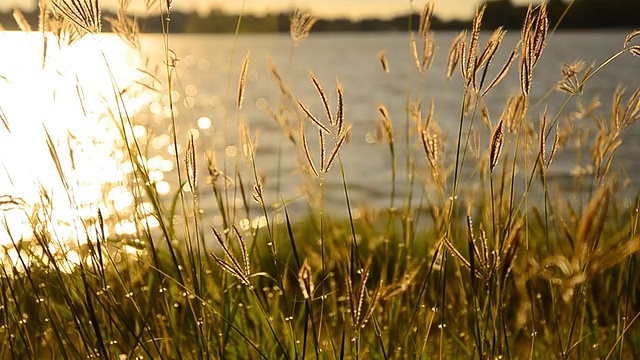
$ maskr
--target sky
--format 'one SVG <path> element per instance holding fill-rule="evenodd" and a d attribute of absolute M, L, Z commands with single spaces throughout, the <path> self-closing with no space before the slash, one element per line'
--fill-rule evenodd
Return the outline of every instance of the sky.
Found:
<path fill-rule="evenodd" d="M 214 6 L 236 13 L 240 12 L 244 3 L 244 13 L 256 13 L 260 14 L 286 11 L 296 8 L 308 11 L 319 17 L 348 17 L 356 19 L 370 17 L 391 17 L 422 8 L 428 0 L 173 0 L 175 8 L 181 10 L 196 10 L 202 13 L 206 13 L 210 7 Z M 477 6 L 483 0 L 431 0 L 435 5 L 435 12 L 438 17 L 447 20 L 458 18 L 471 18 Z M 26 9 L 32 9 L 37 0 L 0 0 L 0 9 L 5 10 L 16 6 Z M 104 7 L 113 7 L 119 0 L 100 0 Z M 132 7 L 142 7 L 145 0 L 132 0 Z M 536 3 L 541 1 L 531 0 L 511 0 L 516 4 L 527 4 L 532 1 Z"/>

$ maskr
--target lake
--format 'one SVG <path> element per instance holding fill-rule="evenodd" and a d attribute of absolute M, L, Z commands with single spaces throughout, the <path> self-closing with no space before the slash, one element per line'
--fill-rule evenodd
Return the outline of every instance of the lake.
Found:
<path fill-rule="evenodd" d="M 449 47 L 457 32 L 437 32 L 435 38 L 437 53 L 431 71 L 421 80 L 414 66 L 406 33 L 371 33 L 313 34 L 296 48 L 287 35 L 255 35 L 234 37 L 225 35 L 178 35 L 170 38 L 170 46 L 181 60 L 177 63 L 178 121 L 181 131 L 178 138 L 186 142 L 186 131 L 197 128 L 200 136 L 197 142 L 201 153 L 213 147 L 222 154 L 224 121 L 226 117 L 234 128 L 238 120 L 247 121 L 252 132 L 259 132 L 258 168 L 264 173 L 270 201 L 278 201 L 279 195 L 274 191 L 278 187 L 286 199 L 299 194 L 298 154 L 267 110 L 276 109 L 283 101 L 278 86 L 269 70 L 267 58 L 272 58 L 293 95 L 322 120 L 324 112 L 308 73 L 309 69 L 315 74 L 335 106 L 335 83 L 337 77 L 344 88 L 346 118 L 353 126 L 350 141 L 341 153 L 353 203 L 380 208 L 388 206 L 391 187 L 391 161 L 387 145 L 375 140 L 376 124 L 379 120 L 377 104 L 382 103 L 387 107 L 394 122 L 398 153 L 398 174 L 405 174 L 404 151 L 404 128 L 408 97 L 411 101 L 422 100 L 425 114 L 431 97 L 435 100 L 435 118 L 452 143 L 458 128 L 462 94 L 462 82 L 458 73 L 450 82 L 446 82 L 446 60 Z M 622 31 L 600 32 L 560 32 L 551 36 L 545 54 L 535 70 L 531 96 L 533 104 L 540 103 L 529 112 L 536 120 L 545 108 L 554 115 L 568 96 L 554 91 L 549 97 L 543 97 L 561 80 L 561 65 L 581 59 L 598 65 L 620 50 L 627 33 Z M 596 96 L 602 101 L 601 113 L 608 114 L 614 90 L 623 83 L 630 93 L 640 85 L 640 59 L 625 54 L 596 76 L 586 89 L 581 101 L 587 104 Z M 493 121 L 497 121 L 508 97 L 519 92 L 517 63 L 502 83 L 489 94 L 487 101 Z M 640 128 L 634 126 L 626 132 L 625 141 L 618 152 L 619 165 L 634 179 L 640 170 L 640 163 L 634 160 L 640 145 L 636 139 Z M 576 171 L 576 151 L 564 151 L 559 154 L 549 173 L 558 181 L 571 183 L 571 173 Z M 333 171 L 325 182 L 326 202 L 335 209 L 345 208 L 339 171 Z M 239 114 L 235 109 L 237 85 L 242 60 L 250 50 L 250 61 L 244 106 Z M 520 34 L 512 31 L 506 38 L 494 62 L 493 74 L 497 73 Z M 148 36 L 142 44 L 151 58 L 162 56 L 159 36 Z M 391 67 L 389 75 L 383 72 L 377 55 L 383 49 Z M 198 130 L 197 121 L 203 117 L 211 119 L 211 128 Z M 406 181 L 404 175 L 398 175 L 398 188 L 403 188 Z M 401 204 L 404 194 L 399 190 L 395 204 Z M 482 133 L 481 144 L 488 145 L 488 134 Z M 202 192 L 202 205 L 210 202 L 206 192 Z M 230 130 L 229 141 L 235 144 L 235 132 Z M 593 120 L 584 120 L 584 126 L 593 128 Z M 416 157 L 420 159 L 421 149 L 415 149 Z M 161 122 L 160 130 L 166 130 L 166 122 Z M 237 154 L 232 147 L 226 154 Z M 451 151 L 454 144 L 444 145 Z M 575 111 L 574 102 L 568 108 Z"/>
<path fill-rule="evenodd" d="M 175 55 L 172 94 L 181 167 L 190 133 L 195 137 L 200 174 L 198 195 L 203 221 L 217 227 L 221 221 L 211 189 L 206 184 L 205 152 L 214 150 L 217 166 L 233 178 L 236 164 L 245 183 L 250 183 L 254 176 L 238 145 L 238 124 L 247 121 L 252 137 L 258 135 L 257 169 L 265 181 L 266 203 L 272 204 L 287 198 L 296 215 L 304 215 L 310 207 L 303 194 L 308 177 L 299 170 L 300 153 L 271 115 L 285 102 L 268 64 L 271 57 L 291 93 L 324 122 L 324 110 L 307 71 L 312 70 L 327 93 L 333 108 L 336 104 L 336 77 L 344 89 L 346 121 L 354 126 L 341 152 L 352 207 L 364 206 L 380 209 L 390 206 L 392 163 L 387 145 L 378 139 L 375 125 L 380 122 L 377 104 L 385 104 L 393 121 L 396 136 L 397 188 L 394 204 L 401 207 L 406 195 L 405 127 L 408 101 L 422 101 L 425 115 L 432 97 L 435 103 L 435 118 L 442 129 L 446 164 L 452 164 L 462 98 L 462 83 L 458 70 L 450 82 L 445 78 L 447 53 L 456 32 L 435 33 L 436 57 L 431 69 L 422 79 L 413 65 L 408 33 L 313 33 L 296 47 L 285 34 L 247 35 L 171 35 L 168 45 Z M 167 205 L 178 187 L 166 77 L 162 35 L 143 35 L 140 52 L 124 46 L 114 35 L 83 39 L 70 49 L 48 50 L 46 67 L 42 67 L 42 46 L 37 34 L 0 33 L 0 48 L 14 54 L 0 58 L 0 107 L 11 131 L 2 132 L 0 158 L 5 169 L 1 182 L 3 194 L 32 205 L 40 200 L 38 183 L 63 204 L 53 207 L 64 210 L 59 220 L 80 209 L 81 216 L 95 216 L 99 202 L 106 199 L 114 208 L 106 214 L 117 219 L 117 213 L 135 204 L 130 189 L 136 185 L 126 179 L 131 172 L 125 151 L 115 149 L 121 137 L 112 119 L 129 118 L 135 126 L 131 134 L 139 139 L 153 180 Z M 622 48 L 627 31 L 594 32 L 579 31 L 551 34 L 545 53 L 534 71 L 530 115 L 536 122 L 546 107 L 553 117 L 569 95 L 552 90 L 561 78 L 561 65 L 581 59 L 597 66 Z M 603 116 L 609 114 L 613 94 L 619 85 L 627 86 L 627 96 L 640 86 L 640 59 L 624 54 L 592 79 L 579 100 L 587 105 L 598 96 Z M 565 195 L 580 197 L 574 186 L 579 174 L 588 163 L 589 149 L 579 144 L 577 150 L 571 146 L 558 154 L 549 171 L 552 184 L 566 190 Z M 625 171 L 631 181 L 630 194 L 635 194 L 635 182 L 640 174 L 640 163 L 634 157 L 640 154 L 639 127 L 635 125 L 626 130 L 614 166 Z M 519 92 L 517 63 L 502 83 L 486 98 L 493 123 L 497 121 L 508 97 Z M 336 163 L 323 182 L 326 206 L 337 218 L 346 215 L 340 170 Z M 75 201 L 86 205 L 72 206 L 53 163 L 48 137 L 57 148 L 65 174 L 74 178 L 71 185 L 79 193 Z M 488 77 L 496 74 L 520 35 L 510 31 L 498 53 Z M 243 109 L 236 111 L 238 81 L 243 59 L 250 50 L 250 55 Z M 470 159 L 460 186 L 470 194 L 482 185 L 471 179 L 476 161 Z M 419 185 L 423 174 L 416 173 L 413 201 L 417 204 L 433 189 Z M 426 163 L 417 141 L 408 146 L 419 167 Z M 121 219 L 114 231 L 121 234 L 136 232 L 129 220 Z M 488 130 L 478 132 L 481 154 L 488 146 Z M 383 71 L 377 54 L 385 52 L 391 70 L 387 75 Z M 317 137 L 309 132 L 311 150 L 317 154 Z M 579 123 L 587 129 L 595 128 L 594 121 L 586 118 Z M 259 208 L 254 205 L 250 222 L 260 217 Z M 577 109 L 575 98 L 564 115 Z M 70 225 L 68 232 L 78 231 L 79 224 Z M 125 105 L 115 98 L 114 93 L 121 93 Z M 490 34 L 483 33 L 481 47 Z M 480 120 L 475 127 L 485 129 Z"/>

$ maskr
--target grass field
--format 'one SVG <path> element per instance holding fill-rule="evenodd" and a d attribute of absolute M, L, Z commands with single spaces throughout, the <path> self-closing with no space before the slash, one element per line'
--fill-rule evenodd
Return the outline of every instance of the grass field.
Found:
<path fill-rule="evenodd" d="M 383 104 L 378 105 L 380 134 L 392 160 L 392 185 L 398 176 L 407 178 L 407 189 L 392 187 L 388 209 L 357 209 L 358 216 L 336 217 L 323 204 L 323 178 L 331 171 L 342 176 L 346 214 L 357 213 L 349 197 L 349 181 L 339 154 L 349 146 L 348 99 L 339 82 L 328 92 L 311 72 L 309 77 L 325 113 L 315 114 L 290 91 L 275 67 L 271 71 L 282 92 L 283 130 L 295 144 L 308 196 L 309 214 L 291 216 L 285 200 L 267 204 L 260 172 L 261 158 L 250 123 L 241 123 L 237 144 L 246 161 L 217 164 L 211 154 L 196 153 L 195 138 L 178 139 L 173 112 L 166 120 L 176 147 L 174 162 L 179 182 L 192 191 L 177 190 L 172 203 L 164 204 L 142 158 L 144 146 L 130 136 L 136 121 L 123 112 L 113 112 L 132 171 L 130 182 L 145 190 L 136 194 L 134 202 L 151 204 L 148 215 L 134 210 L 135 237 L 107 234 L 108 220 L 100 213 L 79 220 L 85 231 L 75 239 L 77 259 L 61 258 L 53 249 L 60 240 L 49 225 L 48 194 L 42 193 L 42 205 L 28 215 L 33 230 L 29 240 L 14 237 L 4 250 L 0 305 L 0 358 L 74 359 L 79 358 L 245 359 L 496 358 L 628 359 L 640 357 L 640 289 L 638 217 L 639 199 L 620 196 L 634 191 L 625 175 L 612 167 L 624 130 L 640 118 L 640 90 L 620 90 L 611 95 L 613 107 L 594 111 L 570 108 L 571 100 L 582 95 L 583 89 L 598 81 L 598 72 L 620 56 L 640 55 L 636 30 L 620 41 L 624 46 L 606 62 L 590 67 L 579 61 L 565 66 L 552 96 L 567 100 L 558 113 L 531 111 L 529 95 L 550 32 L 545 5 L 530 8 L 521 31 L 521 40 L 507 59 L 493 59 L 506 33 L 497 28 L 486 43 L 479 41 L 483 9 L 477 11 L 472 28 L 460 33 L 449 48 L 447 77 L 462 77 L 458 133 L 441 135 L 435 104 L 424 94 L 409 94 L 404 116 L 392 116 Z M 584 138 L 583 146 L 590 148 L 590 175 L 583 181 L 585 200 L 578 207 L 548 185 L 547 172 L 581 126 L 571 114 L 580 113 L 595 130 Z M 59 0 L 42 9 L 41 28 L 52 31 L 65 47 L 81 36 L 98 37 L 102 26 L 97 0 Z M 433 7 L 423 8 L 418 32 L 407 33 L 415 63 L 414 76 L 423 78 L 429 71 L 435 50 L 430 24 Z M 169 4 L 153 2 L 165 27 L 165 68 L 156 76 L 170 98 L 176 74 L 171 46 Z M 509 72 L 518 72 L 521 90 L 505 100 L 502 114 L 488 114 L 485 98 Z M 212 191 L 223 225 L 209 230 L 200 223 L 198 191 Z M 117 34 L 135 46 L 139 35 L 123 3 L 118 18 L 110 20 Z M 315 19 L 309 14 L 295 13 L 291 22 L 292 47 L 309 35 Z M 246 54 L 238 77 L 230 80 L 238 112 L 242 111 L 246 78 L 252 59 Z M 259 206 L 264 227 L 240 226 L 240 214 L 248 214 L 251 202 Z M 49 141 L 47 157 L 57 166 L 61 180 L 66 184 L 55 143 Z M 430 190 L 422 205 L 414 207 L 414 181 Z M 473 198 L 463 195 L 462 182 L 472 180 L 482 186 Z M 541 206 L 528 198 L 535 191 L 543 194 Z M 405 161 L 407 173 L 396 173 L 396 163 Z M 394 205 L 395 193 L 403 193 L 407 201 Z M 241 178 L 239 167 L 251 170 L 252 178 Z M 381 70 L 389 69 L 384 53 L 380 53 Z M 215 252 L 204 246 L 207 241 L 217 243 Z M 197 172 L 204 161 L 209 174 Z M 479 130 L 489 135 L 477 142 Z M 114 83 L 114 98 L 122 97 Z"/>

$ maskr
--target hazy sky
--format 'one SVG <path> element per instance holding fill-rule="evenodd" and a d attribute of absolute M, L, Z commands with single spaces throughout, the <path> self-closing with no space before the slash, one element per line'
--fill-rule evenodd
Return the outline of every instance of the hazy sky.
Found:
<path fill-rule="evenodd" d="M 295 8 L 299 8 L 307 10 L 318 16 L 334 17 L 345 16 L 357 18 L 378 16 L 379 17 L 390 17 L 423 7 L 427 0 L 244 0 L 244 4 L 246 12 L 278 12 Z M 445 19 L 458 18 L 467 18 L 472 16 L 475 8 L 482 0 L 432 0 L 435 5 L 435 11 L 437 15 Z M 211 6 L 221 7 L 232 12 L 238 12 L 242 9 L 243 0 L 173 0 L 175 9 L 188 10 L 193 9 L 205 12 Z M 38 0 L 0 0 L 0 10 L 17 6 L 27 8 L 33 5 Z M 107 7 L 118 2 L 118 0 L 101 0 L 102 5 Z M 132 0 L 132 6 L 141 6 L 146 1 L 142 0 Z M 531 0 L 511 0 L 516 4 L 528 4 Z M 540 0 L 533 0 L 534 4 Z"/>

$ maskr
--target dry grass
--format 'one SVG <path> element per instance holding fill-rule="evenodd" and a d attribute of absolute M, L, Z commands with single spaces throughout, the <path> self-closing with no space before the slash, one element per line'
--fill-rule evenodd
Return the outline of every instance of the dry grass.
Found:
<path fill-rule="evenodd" d="M 341 152 L 347 149 L 352 125 L 346 120 L 350 95 L 336 79 L 334 99 L 311 70 L 309 76 L 326 120 L 296 97 L 273 62 L 268 65 L 281 94 L 281 104 L 268 112 L 296 148 L 301 172 L 307 174 L 309 214 L 290 216 L 288 203 L 281 193 L 269 194 L 261 168 L 257 134 L 238 116 L 238 144 L 247 162 L 217 165 L 215 148 L 206 154 L 207 181 L 224 225 L 207 230 L 200 224 L 196 138 L 188 137 L 183 158 L 176 156 L 176 172 L 185 173 L 191 195 L 177 194 L 167 211 L 140 160 L 141 144 L 129 142 L 127 150 L 134 168 L 132 184 L 142 184 L 160 229 L 153 232 L 137 217 L 144 242 L 134 256 L 108 249 L 127 240 L 107 237 L 101 211 L 83 260 L 70 272 L 51 252 L 46 217 L 33 216 L 34 243 L 14 242 L 19 259 L 2 267 L 0 307 L 0 358 L 285 358 L 563 358 L 636 358 L 640 342 L 637 260 L 640 249 L 638 226 L 640 201 L 617 196 L 625 180 L 612 166 L 624 132 L 640 118 L 640 91 L 616 90 L 608 113 L 598 112 L 599 100 L 570 111 L 568 101 L 583 94 L 601 69 L 623 54 L 640 54 L 634 42 L 640 32 L 630 32 L 620 51 L 598 67 L 579 61 L 564 66 L 553 96 L 568 99 L 560 111 L 535 114 L 529 101 L 535 83 L 534 68 L 544 54 L 549 26 L 545 4 L 527 9 L 519 42 L 499 68 L 494 68 L 495 57 L 506 35 L 501 27 L 493 31 L 482 48 L 480 42 L 484 6 L 477 10 L 471 29 L 454 38 L 447 56 L 446 79 L 461 78 L 459 128 L 456 134 L 442 133 L 435 101 L 422 102 L 429 94 L 408 92 L 405 113 L 393 114 L 383 103 L 377 106 L 379 135 L 389 149 L 393 184 L 388 209 L 356 208 L 351 202 Z M 101 17 L 97 0 L 61 0 L 42 8 L 41 29 L 51 29 L 61 44 L 71 44 L 85 33 L 100 33 Z M 547 182 L 554 158 L 565 150 L 569 141 L 590 149 L 589 158 L 575 165 L 591 167 L 593 174 L 585 179 L 584 204 L 571 203 Z M 422 80 L 431 69 L 438 46 L 430 29 L 434 6 L 423 7 L 417 34 L 409 34 L 412 71 Z M 488 108 L 486 95 L 500 85 L 519 55 L 519 92 L 504 100 L 499 118 Z M 323 198 L 325 177 L 331 170 L 340 174 L 347 218 L 340 218 L 326 209 Z M 108 20 L 123 40 L 135 45 L 139 39 L 137 25 L 127 16 L 128 1 L 123 0 L 117 18 Z M 297 11 L 291 20 L 292 47 L 309 35 L 316 17 Z M 243 227 L 237 219 L 241 211 L 249 215 L 251 198 L 259 204 L 265 227 Z M 395 207 L 396 162 L 407 163 L 405 202 Z M 235 107 L 242 112 L 250 57 L 248 52 L 240 67 Z M 170 94 L 176 63 L 167 46 L 167 90 Z M 56 145 L 48 138 L 48 155 L 64 181 Z M 377 56 L 386 77 L 391 66 L 382 50 Z M 119 116 L 123 138 L 134 119 Z M 579 128 L 579 120 L 593 119 L 593 133 Z M 0 200 L 0 208 L 21 204 L 9 196 Z M 204 238 L 216 240 L 217 251 L 204 250 Z M 463 183 L 479 184 L 470 194 L 462 189 Z M 404 159 L 397 156 L 397 143 L 405 143 Z M 413 182 L 420 182 L 424 193 L 414 194 Z M 542 194 L 541 202 L 529 201 L 534 191 Z M 26 260 L 38 257 L 40 262 L 28 267 Z M 245 178 L 240 168 L 251 171 L 252 178 Z M 422 195 L 420 206 L 410 200 Z M 498 74 L 489 81 L 489 70 Z"/>

